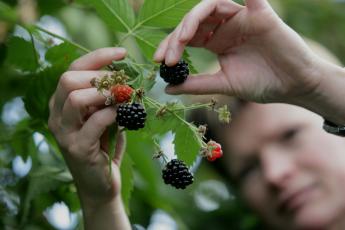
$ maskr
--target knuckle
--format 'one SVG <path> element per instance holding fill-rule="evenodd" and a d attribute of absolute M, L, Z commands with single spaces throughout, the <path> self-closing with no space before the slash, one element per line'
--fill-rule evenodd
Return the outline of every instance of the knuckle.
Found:
<path fill-rule="evenodd" d="M 70 105 L 74 108 L 78 108 L 82 106 L 82 100 L 83 102 L 82 98 L 78 92 L 79 91 L 72 91 L 68 96 L 67 100 Z"/>
<path fill-rule="evenodd" d="M 70 88 L 73 83 L 73 78 L 72 74 L 73 75 L 71 71 L 66 71 L 68 72 L 63 73 L 60 79 L 60 85 L 61 87 L 66 89 Z"/>

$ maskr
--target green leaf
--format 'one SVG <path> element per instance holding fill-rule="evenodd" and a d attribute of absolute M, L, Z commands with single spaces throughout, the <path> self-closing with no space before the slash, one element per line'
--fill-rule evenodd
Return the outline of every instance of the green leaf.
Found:
<path fill-rule="evenodd" d="M 144 55 L 148 60 L 152 61 L 153 55 L 157 48 L 160 43 L 167 35 L 166 33 L 160 30 L 159 30 L 142 29 L 137 31 L 134 35 L 139 46 L 141 50 Z"/>
<path fill-rule="evenodd" d="M 59 68 L 63 69 L 67 69 L 70 64 L 81 55 L 75 46 L 72 45 L 66 42 L 65 42 L 58 45 L 52 47 L 46 52 L 45 57 L 46 61 L 50 62 L 53 66 L 59 66 Z"/>
<path fill-rule="evenodd" d="M 131 155 L 129 155 L 125 153 L 122 160 L 120 169 L 121 175 L 121 187 L 122 185 L 121 193 L 125 208 L 128 215 L 130 214 L 129 203 L 132 191 L 133 191 L 134 184 L 133 179 L 133 162 L 130 156 Z"/>
<path fill-rule="evenodd" d="M 46 60 L 50 62 L 53 65 L 31 76 L 26 93 L 24 99 L 25 107 L 28 113 L 34 118 L 43 120 L 47 121 L 49 114 L 49 109 L 48 104 L 51 96 L 55 90 L 59 79 L 63 72 L 65 72 L 70 64 L 73 60 L 80 56 L 80 55 L 77 49 L 71 45 L 67 43 L 63 43 L 53 47 L 48 50 L 45 56 Z"/>
<path fill-rule="evenodd" d="M 9 41 L 8 44 L 8 51 L 7 49 L 8 55 L 6 61 L 8 64 L 20 69 L 20 70 L 25 71 L 29 71 L 33 72 L 34 71 L 39 67 L 38 60 L 38 56 L 35 49 L 34 48 L 32 42 L 27 41 L 22 38 L 13 36 Z"/>
<path fill-rule="evenodd" d="M 145 1 L 139 13 L 138 22 L 139 25 L 143 25 L 155 27 L 166 28 L 171 28 L 176 26 L 181 20 L 186 13 L 190 11 L 192 7 L 196 5 L 200 0 L 167 0 L 163 1 L 151 0 L 145 0 Z"/>
<path fill-rule="evenodd" d="M 15 10 L 11 8 L 11 7 L 4 3 L 0 1 L 0 20 L 4 20 L 8 22 L 15 23 L 17 19 L 17 16 Z"/>
<path fill-rule="evenodd" d="M 135 20 L 135 16 L 133 10 L 129 4 L 127 0 L 76 0 L 79 2 L 90 5 L 96 10 L 98 14 L 111 29 L 115 32 L 128 32 L 134 26 Z"/>
<path fill-rule="evenodd" d="M 24 98 L 25 107 L 30 116 L 34 118 L 43 120 L 47 122 L 49 115 L 49 105 L 48 107 L 49 100 L 55 89 L 60 76 L 65 71 L 57 67 L 49 67 L 40 72 L 33 76 L 31 78 L 28 84 L 28 88 Z"/>
<path fill-rule="evenodd" d="M 202 146 L 202 144 L 199 137 L 197 136 L 198 134 L 190 128 L 187 124 L 183 123 L 180 123 L 180 125 L 176 127 L 175 132 L 174 144 L 175 146 L 175 153 L 178 157 L 178 159 L 180 159 L 184 161 L 187 165 L 191 166 L 194 162 L 199 154 L 199 152 Z"/>

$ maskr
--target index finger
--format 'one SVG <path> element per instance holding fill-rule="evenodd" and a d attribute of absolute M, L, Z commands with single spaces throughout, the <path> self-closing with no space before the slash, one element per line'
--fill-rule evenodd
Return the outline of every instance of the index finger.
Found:
<path fill-rule="evenodd" d="M 70 65 L 69 70 L 79 71 L 80 70 L 97 70 L 107 65 L 111 64 L 113 60 L 117 60 L 122 59 L 125 57 L 126 53 L 126 49 L 125 49 L 121 47 L 108 47 L 106 48 L 101 48 L 91 52 L 77 59 Z"/>

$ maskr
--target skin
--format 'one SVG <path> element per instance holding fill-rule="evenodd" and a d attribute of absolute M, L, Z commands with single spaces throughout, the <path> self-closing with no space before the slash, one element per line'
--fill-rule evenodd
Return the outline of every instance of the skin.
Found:
<path fill-rule="evenodd" d="M 317 229 L 321 230 L 345 229 L 345 197 L 343 192 L 345 188 L 345 139 L 325 132 L 322 128 L 323 119 L 314 113 L 299 107 L 285 104 L 270 104 L 264 105 L 249 103 L 237 116 L 232 122 L 230 128 L 226 129 L 224 143 L 229 152 L 227 162 L 230 173 L 239 183 L 240 193 L 250 206 L 268 223 L 277 229 Z"/>
<path fill-rule="evenodd" d="M 243 99 L 262 103 L 275 102 L 280 102 L 298 105 L 309 109 L 339 124 L 345 124 L 345 108 L 341 99 L 345 97 L 345 91 L 341 90 L 345 84 L 345 70 L 340 67 L 325 61 L 312 52 L 300 36 L 283 22 L 273 10 L 266 0 L 247 0 L 243 6 L 229 0 L 204 0 L 194 7 L 183 19 L 173 32 L 164 39 L 159 46 L 154 56 L 155 61 L 160 62 L 164 60 L 167 65 L 174 65 L 181 57 L 186 45 L 208 49 L 217 55 L 221 70 L 213 74 L 202 74 L 195 77 L 191 77 L 182 85 L 167 88 L 166 92 L 170 94 L 223 94 L 235 96 Z"/>
<path fill-rule="evenodd" d="M 73 176 L 78 192 L 81 203 L 84 216 L 85 229 L 89 230 L 98 229 L 131 229 L 128 219 L 125 213 L 120 193 L 121 189 L 120 169 L 119 169 L 125 145 L 125 139 L 123 133 L 117 133 L 115 157 L 112 164 L 112 177 L 109 181 L 108 158 L 108 154 L 107 127 L 115 122 L 116 115 L 116 111 L 115 107 L 104 107 L 105 98 L 97 92 L 97 89 L 91 86 L 90 81 L 92 78 L 105 75 L 106 71 L 98 71 L 104 66 L 110 64 L 114 60 L 118 60 L 124 58 L 126 54 L 125 50 L 121 48 L 103 48 L 90 53 L 74 61 L 67 72 L 62 75 L 59 82 L 56 90 L 49 103 L 50 109 L 50 115 L 48 123 L 50 129 L 53 133 L 62 151 L 65 160 Z"/>

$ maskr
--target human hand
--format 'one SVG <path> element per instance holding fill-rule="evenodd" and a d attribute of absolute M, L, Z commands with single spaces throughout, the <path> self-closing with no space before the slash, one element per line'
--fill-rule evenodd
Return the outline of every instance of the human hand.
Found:
<path fill-rule="evenodd" d="M 220 70 L 214 74 L 202 74 L 196 77 L 190 77 L 183 84 L 176 86 L 168 86 L 166 91 L 171 94 L 209 94 L 218 93 L 237 96 L 243 99 L 259 102 L 279 102 L 296 103 L 302 98 L 311 98 L 321 81 L 319 66 L 320 60 L 307 46 L 300 36 L 285 24 L 281 20 L 273 10 L 266 0 L 247 0 L 245 7 L 232 1 L 224 0 L 204 0 L 194 7 L 184 18 L 174 31 L 162 41 L 154 56 L 155 61 L 160 62 L 164 60 L 167 65 L 175 65 L 181 57 L 186 45 L 205 48 L 218 55 Z"/>
<path fill-rule="evenodd" d="M 108 71 L 100 71 L 99 69 L 115 60 L 123 59 L 126 54 L 126 50 L 122 48 L 103 48 L 85 55 L 74 61 L 67 72 L 62 75 L 55 92 L 50 100 L 49 106 L 50 110 L 50 115 L 48 124 L 50 129 L 54 134 L 61 149 L 65 160 L 73 176 L 82 203 L 86 205 L 101 204 L 105 204 L 114 200 L 119 197 L 120 191 L 120 173 L 119 169 L 122 156 L 125 146 L 125 138 L 123 133 L 118 132 L 117 136 L 115 156 L 112 163 L 112 180 L 109 180 L 108 153 L 108 137 L 106 129 L 115 122 L 116 114 L 115 106 L 105 107 L 105 97 L 100 94 L 97 89 L 92 87 L 90 81 L 95 77 L 103 77 Z"/>

